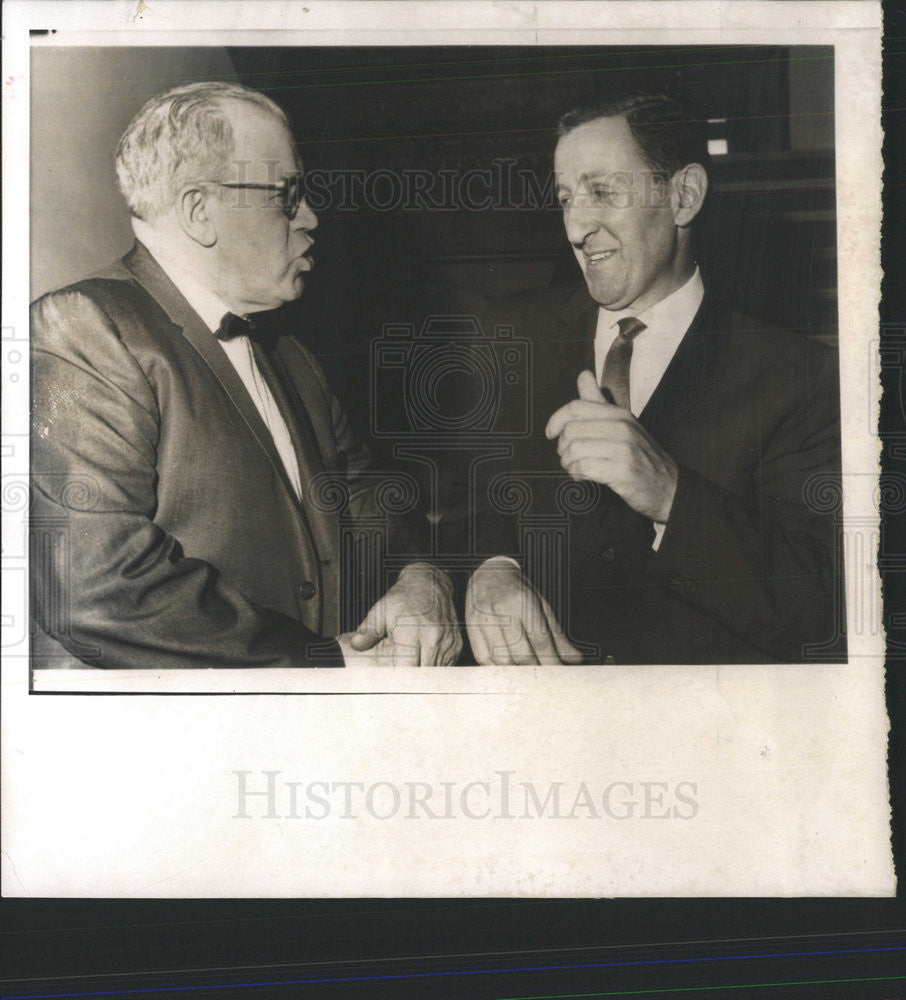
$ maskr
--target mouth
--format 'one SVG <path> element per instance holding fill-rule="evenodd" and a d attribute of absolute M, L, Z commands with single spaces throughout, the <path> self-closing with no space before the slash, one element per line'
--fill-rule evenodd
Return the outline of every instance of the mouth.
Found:
<path fill-rule="evenodd" d="M 599 265 L 607 261 L 617 253 L 617 248 L 591 253 L 583 251 L 588 266 L 594 266 Z"/>

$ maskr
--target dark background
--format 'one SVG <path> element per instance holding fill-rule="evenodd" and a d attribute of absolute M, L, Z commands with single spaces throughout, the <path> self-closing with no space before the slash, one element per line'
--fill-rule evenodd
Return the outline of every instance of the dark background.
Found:
<path fill-rule="evenodd" d="M 441 900 L 386 901 L 210 900 L 8 900 L 4 900 L 4 997 L 76 995 L 203 997 L 451 997 L 654 996 L 691 997 L 903 998 L 903 971 L 902 948 L 906 914 L 901 900 L 637 900 L 633 901 Z M 833 265 L 833 198 L 817 182 L 834 178 L 827 120 L 817 136 L 798 147 L 789 120 L 766 158 L 751 146 L 750 168 L 770 180 L 772 171 L 811 161 L 797 194 L 739 192 L 736 219 L 741 226 L 762 198 L 788 199 L 789 226 L 805 225 L 817 241 L 797 243 L 772 237 L 767 214 L 761 219 L 760 263 L 742 267 L 741 279 L 758 289 L 764 267 L 782 271 L 779 262 L 804 251 L 820 267 Z M 885 203 L 883 338 L 895 354 L 906 344 L 906 303 L 901 265 L 906 227 L 901 170 L 906 158 L 903 119 L 902 23 L 890 26 L 885 84 L 887 177 Z M 63 253 L 68 236 L 60 233 L 32 249 L 44 256 L 35 294 L 82 274 L 87 262 L 100 265 L 128 247 L 128 228 L 121 217 L 109 225 L 110 238 L 72 244 L 78 253 Z M 906 413 L 903 402 L 905 363 L 894 360 L 884 368 L 884 460 L 887 471 L 906 470 Z M 898 832 L 902 827 L 904 785 L 902 654 L 893 653 L 889 662 L 892 796 Z M 106 94 L 80 91 L 83 127 L 97 105 L 96 121 L 115 138 L 139 103 L 122 74 Z M 904 637 L 893 616 L 904 607 L 904 572 L 895 568 L 885 575 L 885 613 L 893 642 Z M 546 131 L 554 103 L 541 85 L 532 100 L 519 98 L 522 81 L 511 101 Z M 375 292 L 383 265 L 396 269 L 408 244 L 392 245 L 392 261 L 365 260 L 361 288 Z M 67 220 L 116 210 L 92 201 L 93 188 L 68 205 Z M 705 100 L 734 92 L 732 78 L 710 67 L 718 86 L 701 88 Z M 322 219 L 318 279 L 328 276 L 328 219 Z M 904 533 L 894 522 L 886 538 L 891 555 L 906 553 Z M 826 289 L 819 299 L 830 309 L 833 282 L 826 273 L 813 287 Z M 104 112 L 104 100 L 124 104 L 119 124 Z M 148 95 L 184 79 L 160 79 L 143 84 Z M 311 300 L 330 301 L 328 285 L 312 282 Z M 823 319 L 803 324 L 823 337 L 834 332 Z M 57 62 L 59 92 L 72 91 L 72 81 Z M 562 242 L 554 222 L 538 218 L 536 223 Z M 329 356 L 329 326 L 317 329 L 325 355 Z M 512 252 L 551 253 L 551 247 L 532 244 Z M 442 105 L 433 112 L 441 123 L 453 113 Z M 45 160 L 43 181 L 49 186 L 57 182 Z M 376 234 L 389 224 L 383 219 L 367 223 Z M 474 283 L 480 294 L 505 288 Z M 335 982 L 303 985 L 297 981 L 330 978 Z M 62 93 L 58 117 L 65 117 L 66 93 Z M 297 985 L 239 986 L 296 981 Z M 548 263 L 556 267 L 563 242 Z M 350 155 L 364 142 L 348 142 Z M 902 834 L 894 841 L 902 860 Z M 273 74 L 277 64 L 256 70 Z M 430 978 L 386 978 L 438 974 Z M 273 95 L 288 105 L 286 93 Z"/>
<path fill-rule="evenodd" d="M 513 172 L 534 175 L 540 192 L 551 173 L 554 121 L 576 98 L 601 87 L 661 86 L 687 101 L 709 124 L 709 136 L 726 141 L 728 153 L 712 158 L 712 192 L 699 226 L 698 257 L 709 280 L 737 287 L 743 306 L 767 321 L 836 343 L 836 229 L 834 180 L 833 55 L 831 47 L 714 47 L 567 48 L 291 49 L 232 49 L 227 52 L 242 82 L 267 92 L 289 112 L 307 168 L 328 175 L 341 171 L 425 171 L 457 175 L 510 160 Z M 486 300 L 557 280 L 575 280 L 579 273 L 552 197 L 544 210 L 533 205 L 517 183 L 492 190 L 495 207 L 437 211 L 363 205 L 355 211 L 333 206 L 322 214 L 316 238 L 316 270 L 299 306 L 302 326 L 362 433 L 368 433 L 369 349 L 386 324 L 411 323 L 417 331 L 430 314 L 479 314 Z M 393 202 L 387 183 L 374 189 Z"/>
<path fill-rule="evenodd" d="M 492 169 L 494 162 L 510 161 L 512 172 L 534 176 L 540 192 L 550 175 L 556 117 L 577 98 L 600 87 L 659 86 L 686 100 L 709 124 L 709 136 L 726 141 L 727 154 L 713 157 L 710 197 L 699 222 L 698 256 L 707 280 L 737 287 L 741 304 L 762 319 L 832 343 L 836 341 L 836 227 L 834 173 L 833 50 L 829 47 L 545 47 L 72 49 L 41 46 L 32 51 L 32 292 L 35 296 L 108 264 L 132 244 L 127 211 L 114 185 L 113 151 L 117 138 L 145 99 L 174 85 L 201 79 L 233 79 L 266 92 L 288 111 L 307 170 L 325 175 L 423 170 L 437 176 Z M 373 189 L 390 207 L 333 202 L 320 214 L 314 254 L 317 265 L 290 317 L 319 357 L 361 435 L 371 434 L 370 348 L 387 324 L 412 324 L 417 331 L 429 315 L 479 314 L 488 299 L 579 275 L 554 201 L 539 209 L 517 185 L 491 191 L 494 206 L 472 211 L 457 199 L 441 211 L 394 203 L 386 181 Z M 391 441 L 374 442 L 379 459 L 390 459 Z M 377 402 L 385 410 L 400 402 L 381 397 Z M 480 198 L 487 191 L 480 181 L 472 188 Z"/>

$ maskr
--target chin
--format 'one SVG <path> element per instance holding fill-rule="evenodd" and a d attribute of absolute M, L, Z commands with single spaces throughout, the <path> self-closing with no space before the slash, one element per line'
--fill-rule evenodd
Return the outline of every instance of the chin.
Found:
<path fill-rule="evenodd" d="M 593 282 L 587 282 L 588 290 L 591 296 L 599 305 L 608 310 L 615 311 L 626 307 L 631 301 L 627 295 L 613 292 L 613 290 L 599 287 Z"/>

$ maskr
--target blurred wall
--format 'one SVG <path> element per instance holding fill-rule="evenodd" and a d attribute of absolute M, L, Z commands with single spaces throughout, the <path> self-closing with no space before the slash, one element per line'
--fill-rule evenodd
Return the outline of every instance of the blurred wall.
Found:
<path fill-rule="evenodd" d="M 128 211 L 117 188 L 113 160 L 115 145 L 128 122 L 148 98 L 171 87 L 203 79 L 238 79 L 225 48 L 120 48 L 40 47 L 32 48 L 31 133 L 31 242 L 31 298 L 97 271 L 124 253 L 133 243 Z"/>

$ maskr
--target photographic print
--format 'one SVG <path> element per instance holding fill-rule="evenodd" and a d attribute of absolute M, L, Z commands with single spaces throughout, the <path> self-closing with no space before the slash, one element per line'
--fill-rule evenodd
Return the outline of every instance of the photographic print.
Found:
<path fill-rule="evenodd" d="M 877 561 L 880 510 L 903 499 L 877 472 L 880 144 L 878 109 L 879 32 L 875 5 L 838 4 L 833 19 L 738 3 L 717 38 L 688 4 L 650 25 L 647 4 L 556 4 L 528 20 L 479 4 L 443 4 L 429 26 L 407 5 L 231 7 L 229 28 L 195 20 L 218 5 L 143 5 L 130 21 L 123 8 L 76 4 L 89 20 L 19 3 L 5 122 L 20 170 L 6 204 L 18 241 L 4 299 L 4 557 L 14 588 L 4 660 L 4 744 L 32 748 L 25 761 L 3 756 L 8 892 L 71 895 L 775 895 L 892 893 L 885 759 L 884 646 Z M 24 788 L 46 788 L 80 831 L 65 847 L 47 843 L 46 805 L 24 807 Z M 111 861 L 92 838 L 100 827 L 132 846 Z M 221 877 L 217 860 L 260 858 Z M 408 27 L 387 44 L 395 11 Z"/>

